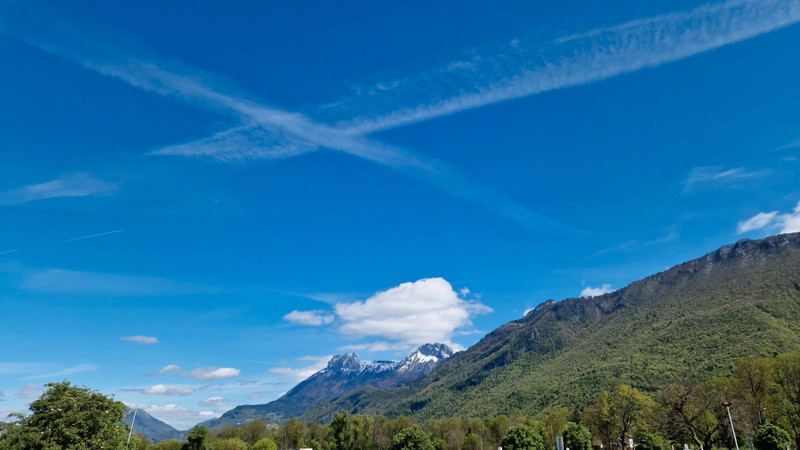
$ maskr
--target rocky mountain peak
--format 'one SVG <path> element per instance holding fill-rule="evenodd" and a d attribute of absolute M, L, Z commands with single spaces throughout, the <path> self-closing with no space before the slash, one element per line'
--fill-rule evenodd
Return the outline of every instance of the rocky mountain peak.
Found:
<path fill-rule="evenodd" d="M 362 367 L 358 356 L 354 353 L 334 355 L 328 363 L 327 367 L 328 371 L 343 372 L 360 371 Z"/>

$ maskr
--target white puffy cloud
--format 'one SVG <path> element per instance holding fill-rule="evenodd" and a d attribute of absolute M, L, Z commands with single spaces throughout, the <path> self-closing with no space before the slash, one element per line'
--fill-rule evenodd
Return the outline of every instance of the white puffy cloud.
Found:
<path fill-rule="evenodd" d="M 182 374 L 185 372 L 180 366 L 172 364 L 166 366 L 157 372 L 155 373 L 158 375 L 162 375 L 170 373 L 177 373 Z"/>
<path fill-rule="evenodd" d="M 23 399 L 31 399 L 38 398 L 44 392 L 42 387 L 38 385 L 32 384 L 25 384 L 23 388 L 19 391 L 15 393 L 16 397 Z"/>
<path fill-rule="evenodd" d="M 594 287 L 588 286 L 583 289 L 580 294 L 580 297 L 585 298 L 597 296 L 605 294 L 614 291 L 610 284 L 603 284 L 598 287 Z"/>
<path fill-rule="evenodd" d="M 748 219 L 739 222 L 737 226 L 737 232 L 741 234 L 746 232 L 763 229 L 776 231 L 780 234 L 787 233 L 791 233 L 800 231 L 800 202 L 798 202 L 791 213 L 779 213 L 778 211 L 766 212 L 761 212 Z"/>
<path fill-rule="evenodd" d="M 342 322 L 339 331 L 345 334 L 358 337 L 380 337 L 409 344 L 418 344 L 434 342 L 449 342 L 456 329 L 473 325 L 470 318 L 474 315 L 493 311 L 479 302 L 466 301 L 458 292 L 454 291 L 450 283 L 442 278 L 428 278 L 404 283 L 396 287 L 377 293 L 363 302 L 339 303 L 334 306 L 336 314 Z"/>
<path fill-rule="evenodd" d="M 135 390 L 143 394 L 154 395 L 175 395 L 182 396 L 189 395 L 195 392 L 195 388 L 189 386 L 157 384 L 153 386 Z"/>
<path fill-rule="evenodd" d="M 334 316 L 324 311 L 315 310 L 307 311 L 301 311 L 295 310 L 282 317 L 286 320 L 290 322 L 303 325 L 318 326 L 332 323 L 334 319 Z"/>
<path fill-rule="evenodd" d="M 155 337 L 149 336 L 134 335 L 136 336 L 125 336 L 120 338 L 121 340 L 126 341 L 134 342 L 147 345 L 158 344 L 159 340 Z"/>

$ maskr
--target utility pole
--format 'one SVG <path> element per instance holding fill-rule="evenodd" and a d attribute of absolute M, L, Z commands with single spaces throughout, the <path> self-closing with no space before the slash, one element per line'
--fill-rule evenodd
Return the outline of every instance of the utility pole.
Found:
<path fill-rule="evenodd" d="M 729 406 L 730 407 L 731 403 L 728 401 L 726 401 L 722 403 L 726 408 L 730 423 L 736 450 L 739 450 L 739 448 L 732 419 Z"/>

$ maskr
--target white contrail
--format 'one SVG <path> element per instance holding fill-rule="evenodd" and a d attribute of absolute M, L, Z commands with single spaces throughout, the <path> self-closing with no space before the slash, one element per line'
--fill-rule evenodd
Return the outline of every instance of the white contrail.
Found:
<path fill-rule="evenodd" d="M 0 19 L 0 30 L 54 54 L 147 91 L 234 115 L 242 121 L 241 125 L 202 140 L 162 148 L 151 153 L 190 156 L 205 156 L 228 162 L 254 158 L 282 158 L 322 148 L 337 150 L 387 166 L 432 184 L 445 192 L 533 228 L 553 230 L 566 228 L 563 224 L 535 213 L 501 194 L 470 182 L 444 162 L 368 138 L 369 133 L 427 120 L 515 98 L 600 80 L 681 59 L 749 38 L 793 24 L 800 20 L 800 0 L 733 0 L 704 6 L 687 12 L 669 14 L 629 22 L 618 26 L 565 37 L 553 43 L 549 53 L 539 54 L 515 44 L 514 52 L 454 64 L 405 82 L 386 84 L 399 87 L 393 92 L 418 98 L 420 93 L 430 96 L 429 82 L 434 80 L 437 87 L 457 91 L 455 95 L 434 91 L 434 97 L 445 99 L 398 109 L 396 103 L 391 111 L 382 115 L 371 114 L 332 126 L 315 121 L 304 115 L 267 106 L 227 89 L 213 88 L 209 81 L 213 76 L 176 63 L 160 64 L 153 58 L 136 57 L 137 52 L 125 52 L 107 43 L 111 40 L 87 40 L 85 30 L 63 22 L 62 18 L 47 20 L 39 9 L 35 15 L 35 26 L 14 26 Z"/>
<path fill-rule="evenodd" d="M 780 29 L 800 21 L 800 0 L 732 0 L 699 7 L 690 11 L 666 14 L 560 38 L 547 48 L 535 48 L 516 42 L 503 51 L 465 61 L 452 62 L 437 70 L 407 79 L 380 83 L 381 89 L 366 90 L 374 93 L 378 102 L 384 94 L 396 99 L 432 97 L 440 100 L 397 109 L 381 115 L 372 114 L 343 122 L 338 125 L 352 135 L 361 135 L 424 121 L 491 104 L 563 88 L 581 85 L 679 60 Z M 343 105 L 358 103 L 358 98 L 337 102 Z M 440 92 L 431 92 L 428 85 L 435 85 Z M 441 92 L 442 86 L 449 92 Z"/>
<path fill-rule="evenodd" d="M 67 243 L 87 239 L 103 236 L 124 232 L 124 229 L 115 230 L 72 238 L 56 241 L 46 243 L 30 247 L 16 249 L 0 252 L 0 256 L 1 255 L 23 251 L 37 249 L 65 243 Z"/>

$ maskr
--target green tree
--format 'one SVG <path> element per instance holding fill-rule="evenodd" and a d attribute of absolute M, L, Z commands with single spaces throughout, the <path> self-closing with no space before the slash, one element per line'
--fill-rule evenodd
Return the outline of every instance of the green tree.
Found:
<path fill-rule="evenodd" d="M 267 423 L 262 420 L 258 419 L 242 425 L 238 436 L 230 436 L 233 437 L 239 437 L 248 444 L 251 445 L 269 436 L 269 431 Z"/>
<path fill-rule="evenodd" d="M 482 448 L 480 436 L 475 433 L 470 433 L 464 438 L 461 450 L 482 450 Z"/>
<path fill-rule="evenodd" d="M 747 357 L 737 361 L 734 371 L 735 384 L 739 395 L 743 401 L 742 409 L 746 411 L 746 421 L 750 432 L 754 432 L 767 423 L 765 405 L 774 388 L 772 365 L 770 359 Z"/>
<path fill-rule="evenodd" d="M 153 450 L 181 450 L 184 444 L 176 440 L 168 440 L 157 443 L 151 448 Z"/>
<path fill-rule="evenodd" d="M 391 446 L 390 447 L 391 450 L 435 450 L 431 435 L 418 426 L 414 425 L 400 432 L 393 437 Z"/>
<path fill-rule="evenodd" d="M 774 372 L 775 380 L 778 385 L 781 396 L 777 406 L 781 413 L 783 421 L 792 432 L 794 436 L 796 446 L 800 449 L 800 352 L 794 352 L 781 355 L 774 361 Z"/>
<path fill-rule="evenodd" d="M 184 450 L 210 450 L 211 439 L 212 439 L 208 428 L 204 426 L 196 426 L 188 433 L 187 442 L 184 446 Z"/>
<path fill-rule="evenodd" d="M 252 450 L 276 450 L 279 448 L 273 439 L 265 438 L 260 440 L 253 444 Z"/>
<path fill-rule="evenodd" d="M 637 389 L 627 385 L 620 385 L 614 390 L 613 400 L 615 403 L 615 419 L 620 441 L 625 442 L 627 436 L 632 435 L 634 431 L 647 426 L 646 420 L 652 412 L 655 407 L 655 402 L 647 394 L 643 393 Z"/>
<path fill-rule="evenodd" d="M 758 430 L 754 440 L 754 444 L 757 450 L 786 450 L 789 446 L 791 442 L 791 438 L 788 433 L 779 427 L 774 425 L 765 425 Z"/>
<path fill-rule="evenodd" d="M 27 416 L 16 415 L 18 421 L 5 431 L 0 438 L 0 449 L 63 449 L 67 450 L 110 449 L 116 450 L 124 448 L 127 437 L 127 427 L 121 423 L 126 409 L 124 404 L 84 387 L 77 387 L 66 381 L 56 383 L 49 383 L 40 398 L 29 404 L 31 414 Z"/>
<path fill-rule="evenodd" d="M 643 431 L 638 433 L 635 444 L 638 450 L 671 450 L 671 443 L 666 439 L 659 435 Z"/>
<path fill-rule="evenodd" d="M 239 438 L 233 438 L 223 439 L 219 439 L 213 442 L 210 446 L 211 450 L 247 450 L 248 448 L 247 444 Z"/>
<path fill-rule="evenodd" d="M 501 445 L 504 450 L 545 450 L 543 438 L 537 430 L 528 425 L 518 425 L 510 428 L 501 442 Z"/>
<path fill-rule="evenodd" d="M 564 445 L 571 450 L 592 450 L 592 437 L 590 431 L 583 425 L 569 422 L 565 428 L 563 433 Z"/>
<path fill-rule="evenodd" d="M 555 448 L 556 444 L 556 437 L 560 436 L 568 422 L 567 418 L 569 414 L 569 410 L 564 407 L 555 407 L 550 409 L 549 409 L 542 420 L 543 435 L 546 448 Z"/>

